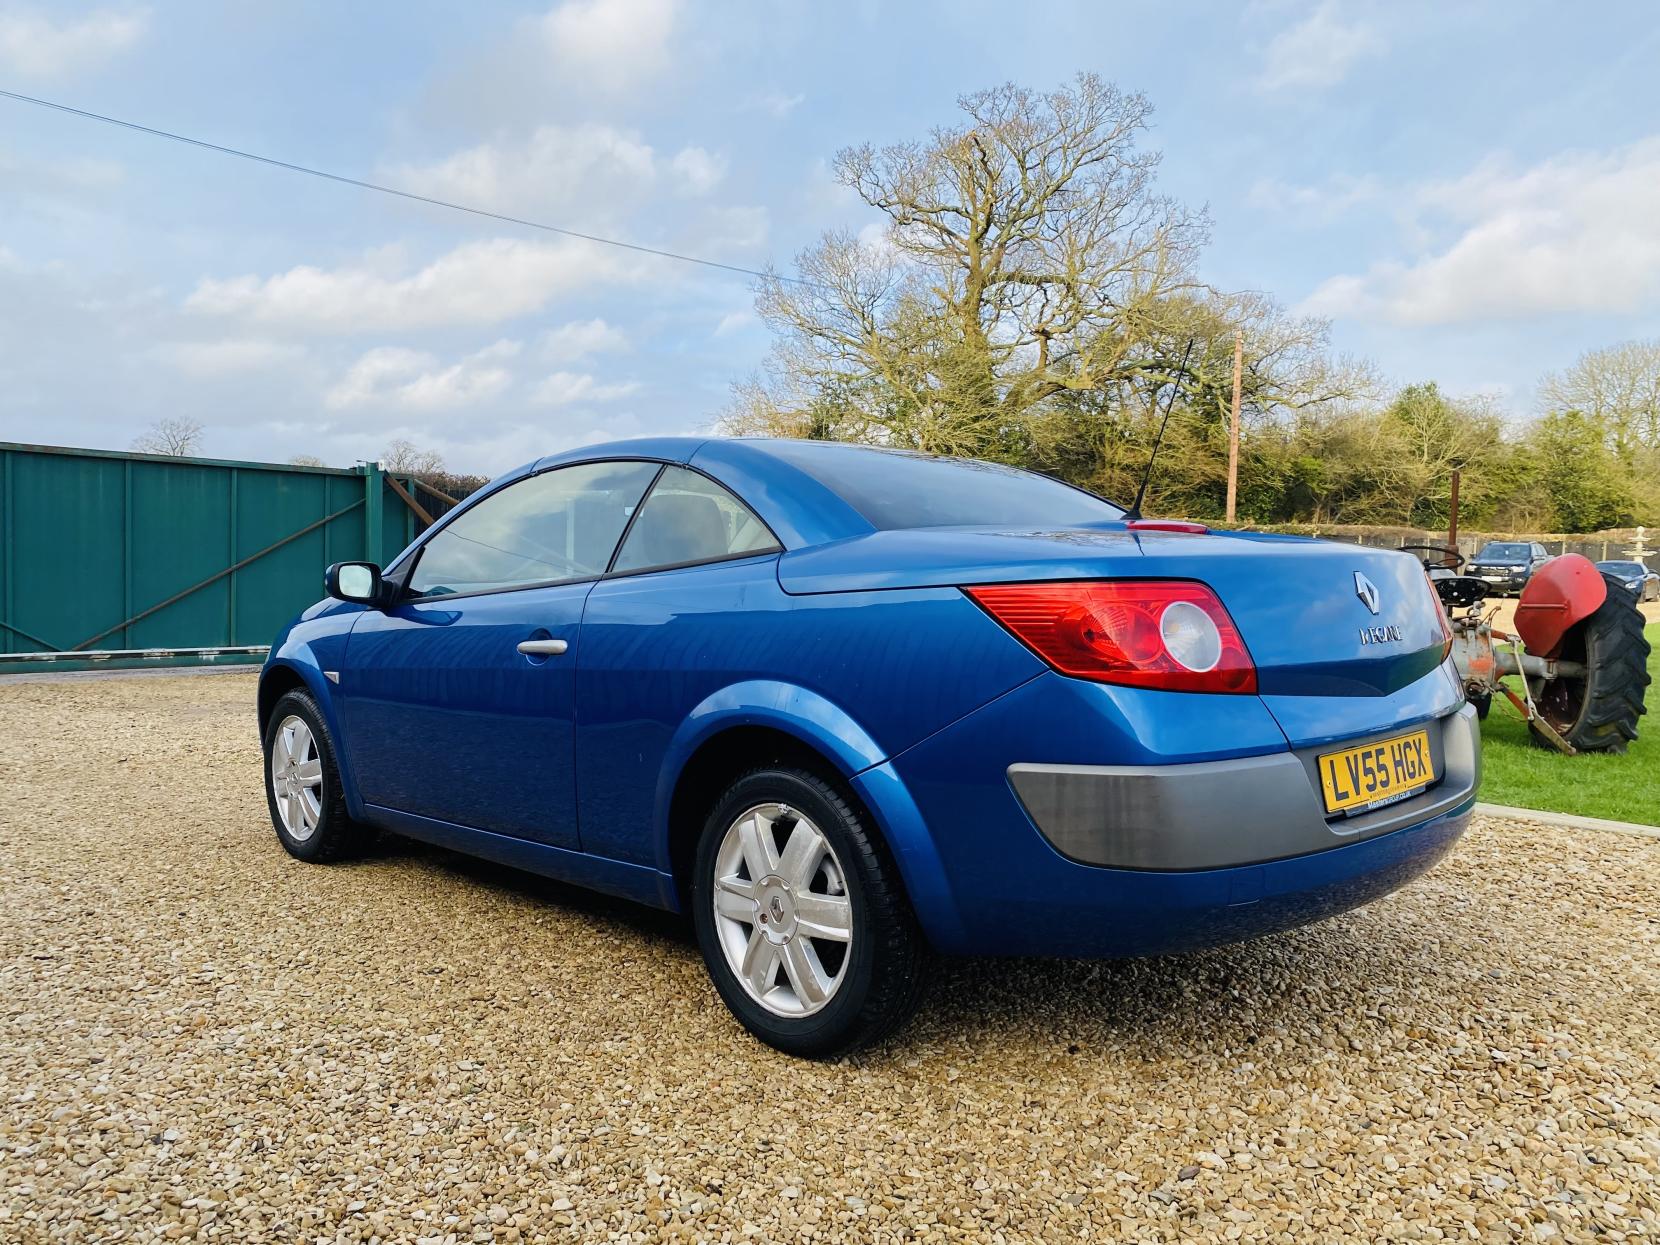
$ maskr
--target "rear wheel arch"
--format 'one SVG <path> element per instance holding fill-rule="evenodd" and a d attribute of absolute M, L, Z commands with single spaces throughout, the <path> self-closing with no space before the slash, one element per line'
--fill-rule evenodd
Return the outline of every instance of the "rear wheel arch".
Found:
<path fill-rule="evenodd" d="M 707 818 L 727 790 L 744 775 L 763 768 L 806 771 L 833 785 L 876 836 L 885 835 L 880 822 L 870 814 L 849 780 L 852 776 L 815 745 L 776 726 L 750 724 L 725 727 L 700 743 L 680 768 L 667 809 L 668 863 L 680 909 L 687 912 L 691 878 L 699 838 Z"/>

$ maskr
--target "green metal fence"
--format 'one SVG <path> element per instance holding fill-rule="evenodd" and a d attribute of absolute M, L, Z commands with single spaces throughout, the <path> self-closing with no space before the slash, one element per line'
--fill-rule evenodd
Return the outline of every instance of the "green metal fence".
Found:
<path fill-rule="evenodd" d="M 322 570 L 332 561 L 366 559 L 386 563 L 414 537 L 423 525 L 414 481 L 388 476 L 374 464 L 343 470 L 0 443 L 0 671 L 179 661 L 257 660 L 283 623 L 322 594 Z"/>

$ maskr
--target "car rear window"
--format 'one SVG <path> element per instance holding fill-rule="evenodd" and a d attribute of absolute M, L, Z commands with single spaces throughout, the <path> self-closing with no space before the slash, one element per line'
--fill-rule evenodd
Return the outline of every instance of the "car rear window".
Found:
<path fill-rule="evenodd" d="M 979 460 L 946 458 L 905 451 L 804 441 L 774 443 L 773 452 L 835 492 L 878 529 L 904 529 L 947 526 L 1067 527 L 1120 519 L 1124 509 L 1074 487 L 1035 473 Z"/>

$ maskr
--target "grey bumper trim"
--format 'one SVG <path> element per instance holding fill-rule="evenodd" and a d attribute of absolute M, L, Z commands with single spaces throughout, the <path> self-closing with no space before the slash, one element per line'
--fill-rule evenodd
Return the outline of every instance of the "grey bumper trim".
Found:
<path fill-rule="evenodd" d="M 1317 754 L 1398 735 L 1408 726 L 1313 748 L 1233 760 L 1174 765 L 1110 766 L 1015 764 L 1006 771 L 1012 788 L 1037 828 L 1056 850 L 1079 863 L 1122 869 L 1184 871 L 1229 867 L 1289 858 L 1371 838 L 1450 812 L 1472 799 L 1480 778 L 1478 725 L 1473 705 L 1429 722 L 1432 759 L 1440 779 L 1422 794 L 1356 817 L 1328 819 L 1319 793 Z"/>

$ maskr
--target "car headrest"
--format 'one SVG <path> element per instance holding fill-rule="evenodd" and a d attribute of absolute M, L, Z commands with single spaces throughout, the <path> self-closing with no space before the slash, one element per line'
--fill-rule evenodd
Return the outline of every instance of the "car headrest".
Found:
<path fill-rule="evenodd" d="M 711 498 L 692 494 L 660 493 L 650 497 L 638 524 L 642 547 L 630 560 L 640 565 L 661 565 L 685 562 L 718 555 L 727 551 L 728 535 L 725 520 L 716 502 Z"/>

